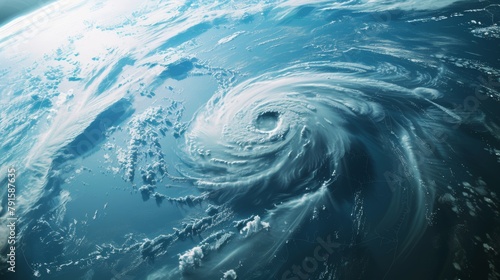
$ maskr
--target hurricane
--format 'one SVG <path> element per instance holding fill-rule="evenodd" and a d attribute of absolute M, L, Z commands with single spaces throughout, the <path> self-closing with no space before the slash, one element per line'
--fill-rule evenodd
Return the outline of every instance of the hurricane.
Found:
<path fill-rule="evenodd" d="M 333 228 L 323 229 L 317 223 L 329 223 L 334 229 L 354 215 L 359 215 L 356 224 L 342 240 L 347 245 L 350 238 L 367 237 L 366 227 L 401 227 L 401 240 L 395 255 L 400 255 L 414 246 L 425 229 L 432 207 L 435 192 L 433 184 L 437 179 L 429 167 L 446 168 L 438 162 L 447 155 L 439 143 L 439 137 L 447 131 L 446 117 L 460 121 L 460 117 L 435 103 L 443 95 L 431 87 L 438 82 L 439 77 L 429 81 L 408 80 L 400 74 L 406 70 L 388 75 L 382 69 L 353 63 L 298 65 L 243 82 L 229 91 L 216 94 L 197 114 L 186 133 L 185 149 L 188 156 L 189 170 L 187 174 L 199 188 L 208 191 L 208 196 L 219 203 L 244 212 L 257 207 L 267 210 L 259 214 L 269 219 L 273 225 L 278 224 L 279 236 L 267 245 L 272 249 L 262 254 L 271 261 L 284 246 L 286 241 L 299 238 L 303 226 L 319 228 L 325 236 Z M 318 212 L 327 210 L 332 217 L 319 220 Z M 365 207 L 376 209 L 376 214 L 364 217 Z M 432 148 L 436 150 L 436 154 L 419 154 Z M 388 82 L 398 80 L 409 88 Z M 405 176 L 405 185 L 398 181 L 398 176 Z M 404 166 L 404 170 L 397 170 L 397 166 Z M 445 119 L 441 123 L 435 119 Z M 380 184 L 389 180 L 390 184 Z"/>
<path fill-rule="evenodd" d="M 10 4 L 0 16 L 0 150 L 1 218 L 0 223 L 1 279 L 342 279 L 499 279 L 500 219 L 498 194 L 500 155 L 500 57 L 497 50 L 500 37 L 500 5 L 494 1 L 218 1 L 211 3 L 196 1 L 59 1 L 39 1 L 39 6 Z"/>

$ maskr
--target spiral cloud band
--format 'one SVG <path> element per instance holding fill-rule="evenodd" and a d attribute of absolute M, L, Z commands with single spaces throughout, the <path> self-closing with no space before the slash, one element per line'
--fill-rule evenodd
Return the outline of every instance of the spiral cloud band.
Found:
<path fill-rule="evenodd" d="M 238 210 L 238 205 L 261 206 L 268 210 L 269 220 L 292 220 L 281 230 L 288 233 L 278 238 L 283 242 L 297 233 L 305 220 L 321 207 L 334 207 L 340 218 L 353 214 L 344 209 L 346 204 L 352 204 L 357 192 L 376 192 L 385 199 L 364 195 L 365 202 L 358 201 L 360 207 L 372 204 L 384 210 L 368 222 L 374 227 L 393 228 L 406 212 L 402 209 L 412 209 L 407 221 L 406 235 L 400 247 L 402 252 L 413 245 L 425 229 L 425 215 L 433 208 L 425 202 L 432 199 L 432 191 L 427 190 L 421 174 L 427 172 L 424 162 L 418 162 L 416 148 L 412 146 L 416 139 L 432 139 L 432 130 L 441 125 L 435 122 L 431 123 L 432 115 L 447 114 L 432 99 L 440 98 L 440 92 L 424 86 L 408 88 L 384 81 L 377 69 L 355 64 L 313 65 L 297 65 L 278 72 L 266 74 L 239 84 L 227 92 L 218 93 L 198 112 L 186 134 L 185 150 L 187 155 L 185 159 L 190 171 L 185 173 L 202 189 L 208 190 L 215 202 L 232 204 Z M 406 165 L 404 173 L 413 189 L 393 185 L 390 176 L 396 174 L 396 166 Z M 428 113 L 411 107 L 412 103 L 427 104 Z M 360 161 L 367 170 L 359 170 Z M 358 223 L 367 218 L 359 216 Z M 360 234 L 365 227 L 356 229 Z M 418 80 L 408 84 L 419 84 Z M 393 76 L 386 79 L 397 80 Z"/>

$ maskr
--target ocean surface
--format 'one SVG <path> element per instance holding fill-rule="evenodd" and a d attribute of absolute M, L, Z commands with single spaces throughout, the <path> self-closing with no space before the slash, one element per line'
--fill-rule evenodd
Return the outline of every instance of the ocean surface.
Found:
<path fill-rule="evenodd" d="M 500 3 L 496 1 L 366 0 L 200 1 L 62 0 L 36 6 L 10 3 L 8 9 L 0 8 L 0 279 L 8 279 L 394 279 L 500 279 L 500 197 Z M 15 237 L 15 272 L 9 271 L 11 248 L 12 233 Z"/>

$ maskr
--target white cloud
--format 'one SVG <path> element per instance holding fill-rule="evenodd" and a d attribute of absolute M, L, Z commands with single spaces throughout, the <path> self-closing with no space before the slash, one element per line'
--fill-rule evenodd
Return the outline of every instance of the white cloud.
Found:
<path fill-rule="evenodd" d="M 223 274 L 223 278 L 220 279 L 222 280 L 226 280 L 233 279 L 231 280 L 237 279 L 237 275 L 235 271 L 232 269 L 227 271 Z"/>
<path fill-rule="evenodd" d="M 245 237 L 247 237 L 252 234 L 257 232 L 263 229 L 268 229 L 270 226 L 270 224 L 266 222 L 262 222 L 260 216 L 256 215 L 253 220 L 248 222 L 247 223 L 244 228 L 243 227 L 240 231 L 240 234 L 245 234 Z"/>
<path fill-rule="evenodd" d="M 179 268 L 181 271 L 185 271 L 189 269 L 192 269 L 201 265 L 201 260 L 204 256 L 202 248 L 198 246 L 197 246 L 182 254 L 179 258 Z"/>

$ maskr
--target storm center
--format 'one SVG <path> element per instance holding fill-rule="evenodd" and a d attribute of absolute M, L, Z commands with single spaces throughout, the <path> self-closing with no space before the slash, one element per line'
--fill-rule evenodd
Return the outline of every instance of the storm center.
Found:
<path fill-rule="evenodd" d="M 256 120 L 256 128 L 263 131 L 270 131 L 276 128 L 279 120 L 279 113 L 277 112 L 272 111 L 270 112 L 266 112 L 259 115 Z"/>

